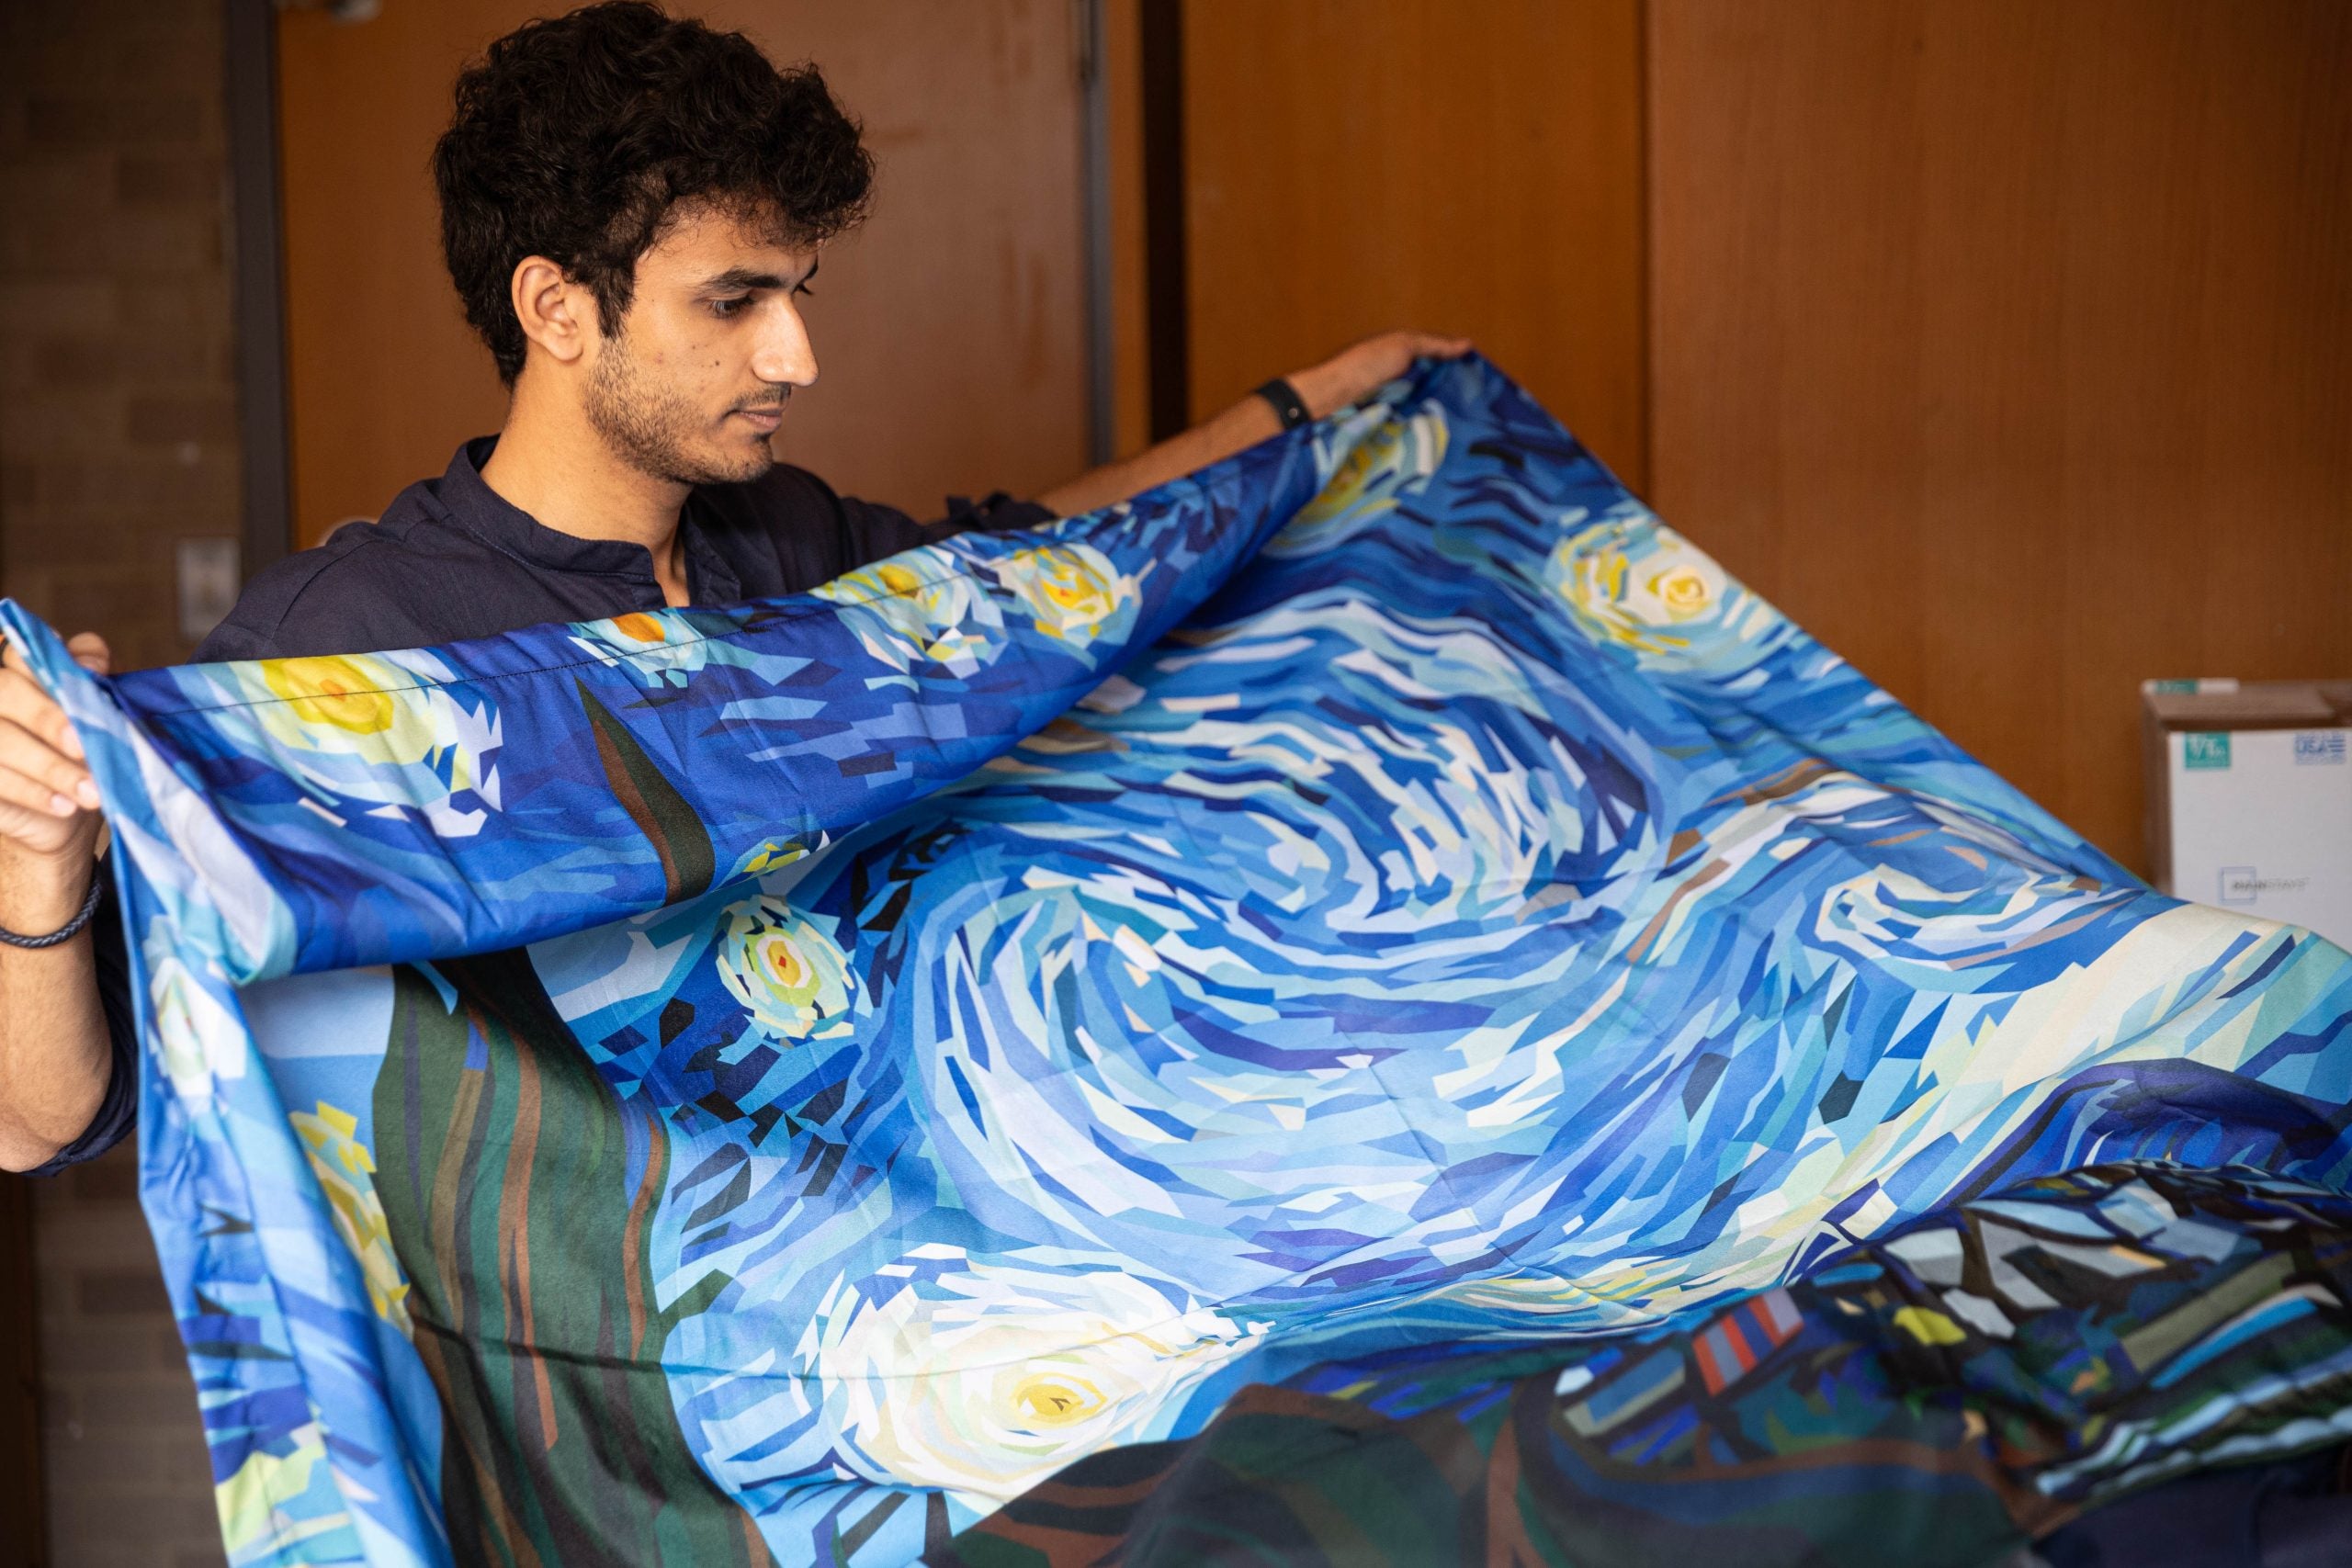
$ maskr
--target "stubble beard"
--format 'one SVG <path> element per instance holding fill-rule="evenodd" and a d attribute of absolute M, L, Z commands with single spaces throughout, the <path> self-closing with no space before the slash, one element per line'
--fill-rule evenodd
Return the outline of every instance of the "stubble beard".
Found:
<path fill-rule="evenodd" d="M 628 348 L 626 334 L 605 342 L 589 380 L 585 408 L 591 424 L 622 460 L 639 471 L 662 481 L 695 486 L 737 483 L 757 479 L 774 466 L 775 458 L 764 440 L 752 441 L 731 452 L 701 439 L 709 427 L 705 415 L 684 395 L 645 375 Z"/>

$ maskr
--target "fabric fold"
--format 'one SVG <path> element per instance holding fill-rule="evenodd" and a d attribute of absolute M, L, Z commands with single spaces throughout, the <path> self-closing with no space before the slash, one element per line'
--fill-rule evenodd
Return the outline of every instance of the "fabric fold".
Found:
<path fill-rule="evenodd" d="M 141 1012 L 141 1191 L 198 1386 L 232 1562 L 901 1563 L 948 1551 L 1090 1561 L 1154 1518 L 1203 1513 L 1184 1481 L 1265 1429 L 1324 1453 L 1374 1430 L 1452 1454 L 1430 1498 L 1536 1561 L 1568 1517 L 1589 1554 L 1682 1553 L 1748 1504 L 1802 1494 L 1790 1548 L 1867 1540 L 1874 1497 L 1930 1535 L 1951 1493 L 1987 1541 L 2193 1468 L 2298 1453 L 2345 1427 L 2341 1194 L 2352 1179 L 2352 958 L 2309 933 L 2161 897 L 1914 716 L 1660 520 L 1490 364 L 1423 366 L 1366 404 L 1103 513 L 914 550 L 790 601 L 539 628 L 458 647 L 86 677 L 13 604 L 0 617 L 75 716 L 109 809 Z M 1448 1412 L 1389 1423 L 1425 1382 L 1459 1395 Z M 2114 1341 L 2098 1362 L 2046 1352 L 2077 1331 Z M 1246 1548 L 1279 1555 L 1290 1523 L 1272 1509 Z M 1385 1483 L 1341 1461 L 1326 1472 L 1364 1502 Z M 1062 1536 L 1057 1497 L 1101 1515 Z"/>
<path fill-rule="evenodd" d="M 196 895 L 218 915 L 217 947 L 236 983 L 301 972 L 506 948 L 663 906 L 747 875 L 962 778 L 1059 715 L 1205 600 L 1313 495 L 1351 439 L 1345 425 L 1273 440 L 1132 502 L 1013 535 L 961 534 L 867 568 L 802 596 L 726 608 L 691 608 L 519 631 L 466 645 L 136 671 L 109 681 L 81 671 L 51 632 L 11 604 L 0 621 L 73 716 L 134 862 L 164 862 L 151 881 L 178 890 L 175 919 L 209 926 Z M 499 897 L 514 880 L 560 857 L 596 863 L 563 903 Z M 505 693 L 569 688 L 572 703 L 506 705 Z M 684 700 L 677 723 L 642 716 Z"/>

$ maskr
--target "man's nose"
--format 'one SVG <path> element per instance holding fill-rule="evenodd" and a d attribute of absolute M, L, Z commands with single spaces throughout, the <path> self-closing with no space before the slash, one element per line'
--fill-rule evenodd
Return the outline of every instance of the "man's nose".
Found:
<path fill-rule="evenodd" d="M 818 378 L 818 367 L 808 330 L 797 310 L 786 301 L 782 309 L 773 312 L 754 355 L 752 369 L 765 383 L 804 388 L 814 385 Z"/>

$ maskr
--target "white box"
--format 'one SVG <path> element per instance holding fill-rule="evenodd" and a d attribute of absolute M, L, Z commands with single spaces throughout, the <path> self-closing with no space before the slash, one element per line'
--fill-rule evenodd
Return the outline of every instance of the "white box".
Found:
<path fill-rule="evenodd" d="M 2352 682 L 2246 682 L 2210 681 L 2143 682 L 2151 858 L 2157 886 L 2175 897 L 2308 928 L 2341 945 L 2352 946 Z"/>

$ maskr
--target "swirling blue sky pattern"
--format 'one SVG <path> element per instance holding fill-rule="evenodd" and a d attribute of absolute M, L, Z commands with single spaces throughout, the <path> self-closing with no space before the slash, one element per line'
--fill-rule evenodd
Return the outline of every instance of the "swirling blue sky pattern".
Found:
<path fill-rule="evenodd" d="M 1016 536 L 930 547 L 798 601 L 533 631 L 457 649 L 379 656 L 351 690 L 269 666 L 211 666 L 91 682 L 17 610 L 6 615 L 82 723 L 117 820 L 147 992 L 147 1199 L 206 1395 L 232 1552 L 243 1562 L 438 1562 L 438 1411 L 390 1303 L 404 1285 L 390 1243 L 369 1251 L 370 1090 L 385 1040 L 392 965 L 517 946 L 603 1081 L 667 1127 L 670 1164 L 650 1234 L 662 1306 L 687 1303 L 659 1358 L 687 1450 L 781 1561 L 907 1562 L 923 1546 L 923 1497 L 962 1524 L 1087 1452 L 1197 1430 L 1236 1387 L 1396 1346 L 1600 1333 L 1672 1321 L 2000 1183 L 2129 1157 L 2251 1166 L 2343 1188 L 2352 959 L 2310 934 L 2161 897 L 1949 742 L 1662 525 L 1517 387 L 1476 359 L 1421 369 L 1369 405 L 1125 506 Z M 644 827 L 583 692 L 690 807 L 710 840 L 702 889 Z M 315 720 L 382 697 L 393 711 L 356 750 Z"/>

